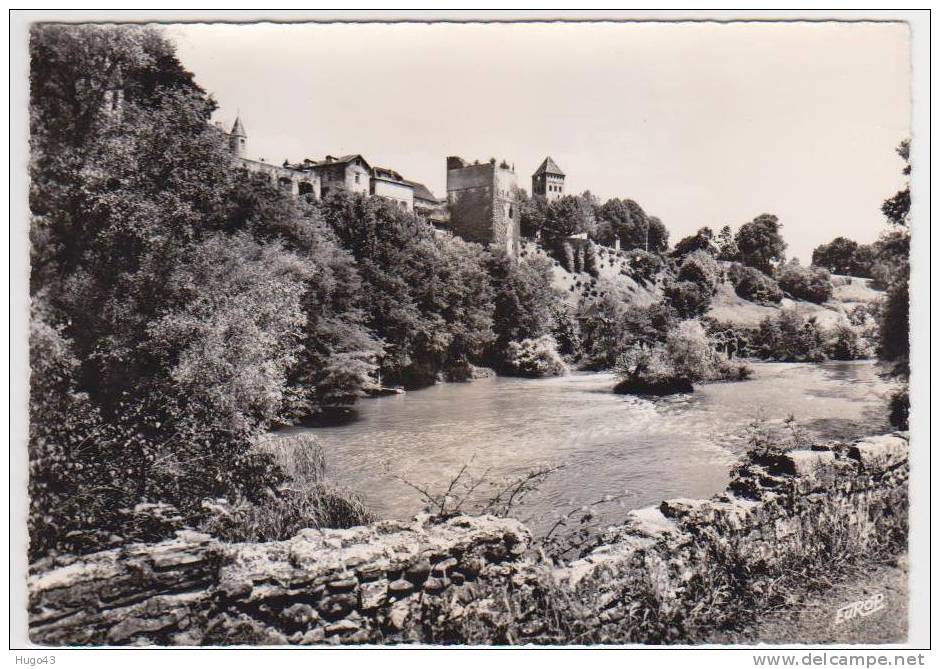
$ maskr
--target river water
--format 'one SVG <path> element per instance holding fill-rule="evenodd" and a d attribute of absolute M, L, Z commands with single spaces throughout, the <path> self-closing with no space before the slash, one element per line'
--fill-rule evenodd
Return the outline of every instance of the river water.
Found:
<path fill-rule="evenodd" d="M 622 497 L 617 503 L 598 506 L 600 519 L 614 523 L 627 509 L 643 507 L 673 497 L 708 497 L 726 488 L 729 468 L 746 449 L 746 427 L 760 412 L 771 420 L 793 415 L 799 423 L 827 438 L 846 438 L 889 430 L 886 420 L 886 397 L 894 387 L 879 376 L 880 369 L 871 362 L 832 362 L 820 364 L 755 363 L 755 378 L 746 382 L 709 384 L 697 387 L 694 393 L 658 399 L 613 395 L 614 375 L 582 373 L 542 380 L 495 378 L 466 383 L 443 384 L 401 395 L 361 401 L 357 421 L 341 426 L 291 429 L 312 432 L 325 447 L 329 479 L 358 493 L 381 518 L 407 518 L 425 508 L 419 494 L 395 476 L 434 491 L 441 491 L 466 463 L 470 474 L 494 480 L 517 475 L 543 463 L 562 465 L 513 513 L 536 529 L 544 529 L 559 515 L 612 494 Z"/>

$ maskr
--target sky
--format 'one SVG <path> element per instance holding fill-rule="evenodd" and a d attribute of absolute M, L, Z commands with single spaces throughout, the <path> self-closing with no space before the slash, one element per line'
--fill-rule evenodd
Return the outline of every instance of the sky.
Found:
<path fill-rule="evenodd" d="M 567 175 L 566 192 L 631 198 L 666 224 L 673 243 L 703 226 L 736 228 L 764 212 L 778 215 L 789 252 L 807 263 L 814 247 L 841 235 L 871 243 L 886 226 L 879 205 L 903 185 L 902 164 L 893 148 L 910 134 L 910 56 L 908 27 L 902 23 L 650 23 L 434 24 L 197 24 L 164 26 L 166 35 L 177 45 L 180 60 L 220 105 L 215 118 L 229 126 L 239 114 L 248 133 L 247 156 L 277 162 L 360 152 L 371 164 L 392 168 L 444 197 L 448 154 L 484 161 L 492 157 L 514 163 L 519 185 L 531 191 L 531 174 L 549 154 Z"/>

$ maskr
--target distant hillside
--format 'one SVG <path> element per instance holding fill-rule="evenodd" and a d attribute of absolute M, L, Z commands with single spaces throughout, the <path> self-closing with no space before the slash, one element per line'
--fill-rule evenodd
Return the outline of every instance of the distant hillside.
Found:
<path fill-rule="evenodd" d="M 720 322 L 755 328 L 765 317 L 773 315 L 783 308 L 792 308 L 805 316 L 816 316 L 819 323 L 825 327 L 831 327 L 860 304 L 868 304 L 882 300 L 885 292 L 872 288 L 870 279 L 841 275 L 832 275 L 832 282 L 834 287 L 832 299 L 822 304 L 784 298 L 779 305 L 761 305 L 739 297 L 730 283 L 722 282 L 706 315 Z M 575 308 L 580 300 L 608 294 L 634 304 L 646 306 L 663 300 L 663 274 L 654 281 L 644 285 L 629 276 L 629 264 L 624 253 L 602 245 L 594 245 L 597 252 L 598 278 L 583 272 L 570 273 L 537 243 L 522 239 L 521 252 L 522 257 L 545 257 L 553 264 L 553 286 L 564 294 L 567 304 Z"/>
<path fill-rule="evenodd" d="M 762 319 L 784 308 L 794 308 L 803 316 L 816 316 L 820 324 L 827 327 L 832 326 L 858 305 L 872 303 L 883 299 L 884 293 L 871 287 L 871 279 L 838 275 L 832 275 L 834 289 L 832 299 L 820 305 L 805 301 L 784 298 L 780 305 L 764 306 L 746 300 L 736 295 L 732 286 L 726 282 L 721 284 L 707 315 L 720 322 L 750 327 L 758 325 Z"/>

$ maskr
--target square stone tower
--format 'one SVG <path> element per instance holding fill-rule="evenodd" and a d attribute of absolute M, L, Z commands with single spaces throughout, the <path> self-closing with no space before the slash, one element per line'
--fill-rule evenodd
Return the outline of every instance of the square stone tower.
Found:
<path fill-rule="evenodd" d="M 564 194 L 564 187 L 565 175 L 551 157 L 547 157 L 532 176 L 532 192 L 534 197 L 540 197 L 550 202 L 561 198 Z"/>
<path fill-rule="evenodd" d="M 516 176 L 513 168 L 504 161 L 498 164 L 493 160 L 487 163 L 470 163 L 458 157 L 452 156 L 447 158 L 447 200 L 450 213 L 450 229 L 463 239 L 502 249 L 512 258 L 518 258 L 520 241 L 518 205 L 516 201 Z"/>

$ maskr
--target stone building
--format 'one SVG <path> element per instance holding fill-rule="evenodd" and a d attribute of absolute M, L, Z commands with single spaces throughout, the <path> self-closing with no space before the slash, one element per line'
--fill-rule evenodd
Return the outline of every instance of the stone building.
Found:
<path fill-rule="evenodd" d="M 397 172 L 388 168 L 374 167 L 371 172 L 370 193 L 389 200 L 395 203 L 404 211 L 413 212 L 415 200 L 415 187 L 412 183 L 407 181 Z"/>
<path fill-rule="evenodd" d="M 550 202 L 561 198 L 564 194 L 564 187 L 565 175 L 550 156 L 546 158 L 532 176 L 532 192 L 534 197 L 540 197 Z"/>
<path fill-rule="evenodd" d="M 405 179 L 401 174 L 391 168 L 373 167 L 361 154 L 352 154 L 339 157 L 328 155 L 322 160 L 304 159 L 301 163 L 292 164 L 285 160 L 282 165 L 273 164 L 261 159 L 256 160 L 247 158 L 247 132 L 239 116 L 228 133 L 218 122 L 214 127 L 224 135 L 236 165 L 252 172 L 264 174 L 294 196 L 305 196 L 318 200 L 332 192 L 341 191 L 381 197 L 394 203 L 402 210 L 419 215 L 440 228 L 449 219 L 445 201 L 437 198 L 425 185 Z"/>
<path fill-rule="evenodd" d="M 325 196 L 333 191 L 339 190 L 368 195 L 371 189 L 371 166 L 359 153 L 340 157 L 328 155 L 321 161 L 308 161 L 312 168 L 320 176 L 322 196 Z"/>
<path fill-rule="evenodd" d="M 513 258 L 518 257 L 520 243 L 518 206 L 515 198 L 516 176 L 513 168 L 504 161 L 498 165 L 494 159 L 487 163 L 469 163 L 460 157 L 450 156 L 447 160 L 447 202 L 450 215 L 449 228 L 456 234 L 464 239 L 504 250 Z"/>

